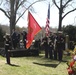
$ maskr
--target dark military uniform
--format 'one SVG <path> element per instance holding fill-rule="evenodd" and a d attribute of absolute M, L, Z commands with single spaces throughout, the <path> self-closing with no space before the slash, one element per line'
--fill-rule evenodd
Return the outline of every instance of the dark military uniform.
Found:
<path fill-rule="evenodd" d="M 17 36 L 16 30 L 15 32 L 14 30 L 11 36 L 13 45 L 14 50 L 15 48 L 16 50 L 17 44 L 17 39 L 18 41 Z"/>
<path fill-rule="evenodd" d="M 6 60 L 7 64 L 10 64 L 10 55 L 8 51 L 9 49 L 10 51 L 11 40 L 8 35 L 6 35 L 5 42 L 5 50 Z"/>
<path fill-rule="evenodd" d="M 56 41 L 57 43 L 56 36 L 54 39 L 54 59 L 57 60 L 57 47 L 56 49 L 57 46 Z"/>
<path fill-rule="evenodd" d="M 25 50 L 26 48 L 26 42 L 27 36 L 27 32 L 23 31 L 22 36 L 23 34 L 23 40 Z"/>
<path fill-rule="evenodd" d="M 49 51 L 48 48 L 48 38 L 46 37 L 44 37 L 43 41 L 43 45 L 45 52 L 45 58 L 48 58 Z"/>
<path fill-rule="evenodd" d="M 56 41 L 58 55 L 58 60 L 61 61 L 62 61 L 63 54 L 64 46 L 64 36 L 61 35 L 63 34 L 59 34 L 57 37 L 57 43 Z"/>
<path fill-rule="evenodd" d="M 19 49 L 20 45 L 20 33 L 17 33 L 16 37 L 17 39 L 17 46 Z"/>
<path fill-rule="evenodd" d="M 56 39 L 57 35 L 55 34 L 54 34 L 50 37 L 53 43 L 53 57 L 56 61 L 57 59 L 57 54 L 56 43 L 57 40 Z"/>
<path fill-rule="evenodd" d="M 51 39 L 48 44 L 49 54 L 49 58 L 52 59 L 53 59 L 53 50 L 54 46 L 53 48 L 53 43 Z"/>

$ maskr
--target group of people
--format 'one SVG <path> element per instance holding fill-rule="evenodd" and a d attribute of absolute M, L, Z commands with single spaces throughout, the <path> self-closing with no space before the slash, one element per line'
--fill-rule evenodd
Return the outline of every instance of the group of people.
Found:
<path fill-rule="evenodd" d="M 15 50 L 18 46 L 19 49 L 20 45 L 20 35 L 24 36 L 23 37 L 22 41 L 23 41 L 24 48 L 26 48 L 26 37 L 27 33 L 28 32 L 24 31 L 21 33 L 20 33 L 15 30 L 13 30 L 11 37 L 12 41 L 12 45 Z"/>
<path fill-rule="evenodd" d="M 10 37 L 10 35 L 6 33 L 6 35 L 4 37 L 4 43 L 5 49 L 5 53 L 7 64 L 10 64 L 10 53 L 9 53 L 11 49 L 16 49 L 20 44 L 20 33 L 19 33 L 15 30 L 14 29 L 12 33 Z M 27 34 L 24 30 L 21 34 L 23 35 L 23 42 L 24 48 L 26 48 L 26 44 L 25 46 L 26 42 L 26 36 Z"/>
<path fill-rule="evenodd" d="M 43 47 L 45 51 L 45 58 L 48 58 L 57 60 L 58 59 L 60 61 L 62 61 L 63 53 L 64 48 L 65 50 L 65 38 L 62 33 L 63 32 L 58 32 L 58 34 L 54 34 L 49 37 L 44 37 L 42 41 L 41 46 L 43 46 Z"/>
<path fill-rule="evenodd" d="M 45 51 L 45 58 L 48 58 L 57 60 L 58 59 L 60 61 L 62 61 L 64 46 L 65 48 L 65 39 L 61 32 L 57 34 L 54 34 L 48 37 L 44 37 L 40 43 L 40 40 L 38 41 L 39 43 L 38 45 L 36 39 L 34 45 L 37 49 L 37 45 L 39 47 L 43 47 Z M 10 62 L 8 50 L 10 50 L 13 45 L 13 47 L 15 50 L 18 44 L 19 47 L 20 43 L 20 33 L 19 33 L 15 30 L 14 29 L 11 35 L 12 36 L 6 35 L 5 42 L 5 49 L 7 61 L 8 65 Z M 26 48 L 26 36 L 27 34 L 24 30 L 21 34 L 23 35 L 23 40 L 24 48 Z"/>

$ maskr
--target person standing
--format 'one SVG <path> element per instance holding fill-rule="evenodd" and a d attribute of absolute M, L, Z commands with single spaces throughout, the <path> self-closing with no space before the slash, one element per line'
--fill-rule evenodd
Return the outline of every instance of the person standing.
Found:
<path fill-rule="evenodd" d="M 42 41 L 41 45 L 43 45 L 45 52 L 45 58 L 48 58 L 49 53 L 48 46 L 48 38 L 46 37 L 44 37 Z"/>
<path fill-rule="evenodd" d="M 56 44 L 57 40 L 57 36 L 58 35 L 54 34 L 54 41 L 53 42 L 54 46 L 54 50 L 53 48 L 54 52 L 54 60 L 57 60 L 57 42 Z"/>
<path fill-rule="evenodd" d="M 13 29 L 11 37 L 12 39 L 13 48 L 16 49 L 17 45 L 17 34 L 16 30 Z"/>
<path fill-rule="evenodd" d="M 64 47 L 65 43 L 64 45 L 65 41 L 64 43 L 65 39 L 64 41 L 64 36 L 63 36 L 61 31 L 59 31 L 57 37 L 57 43 L 56 41 L 58 55 L 58 60 L 61 61 L 62 61 L 63 53 Z"/>
<path fill-rule="evenodd" d="M 53 51 L 52 49 L 53 55 L 53 59 L 56 60 L 57 60 L 57 52 L 56 43 L 57 39 L 56 41 L 57 36 L 56 33 L 52 33 L 52 35 L 50 37 L 52 41 L 53 45 Z"/>
<path fill-rule="evenodd" d="M 11 39 L 9 35 L 7 34 L 6 33 L 5 42 L 5 52 L 6 60 L 7 64 L 10 64 L 10 56 L 9 52 L 11 43 Z"/>
<path fill-rule="evenodd" d="M 50 37 L 49 40 L 48 44 L 49 54 L 49 58 L 52 59 L 53 59 L 53 47 L 54 49 L 53 43 Z"/>
<path fill-rule="evenodd" d="M 27 36 L 27 32 L 25 31 L 24 30 L 22 34 L 23 36 L 23 41 L 24 47 L 26 50 L 26 46 Z"/>
<path fill-rule="evenodd" d="M 17 48 L 21 47 L 20 46 L 20 33 L 18 32 L 16 33 L 17 43 Z"/>

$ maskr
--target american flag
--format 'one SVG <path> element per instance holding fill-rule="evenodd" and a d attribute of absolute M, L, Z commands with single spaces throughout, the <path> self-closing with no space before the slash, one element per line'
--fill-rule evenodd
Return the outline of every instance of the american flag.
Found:
<path fill-rule="evenodd" d="M 46 21 L 45 32 L 46 36 L 49 36 L 50 32 L 50 26 L 49 28 L 50 20 L 50 5 L 49 3 L 48 9 L 47 20 Z"/>

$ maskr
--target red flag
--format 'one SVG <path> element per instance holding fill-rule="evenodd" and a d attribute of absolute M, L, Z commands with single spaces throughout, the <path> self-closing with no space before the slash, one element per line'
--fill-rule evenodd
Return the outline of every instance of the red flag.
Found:
<path fill-rule="evenodd" d="M 35 35 L 42 29 L 34 18 L 30 12 L 28 14 L 28 21 L 29 19 L 28 26 L 28 32 L 27 37 L 26 48 L 29 48 L 31 45 Z"/>
<path fill-rule="evenodd" d="M 47 37 L 48 35 L 49 37 L 50 29 L 49 25 L 50 23 L 50 5 L 49 3 L 48 10 L 47 18 L 45 30 L 46 32 L 45 31 Z"/>

